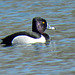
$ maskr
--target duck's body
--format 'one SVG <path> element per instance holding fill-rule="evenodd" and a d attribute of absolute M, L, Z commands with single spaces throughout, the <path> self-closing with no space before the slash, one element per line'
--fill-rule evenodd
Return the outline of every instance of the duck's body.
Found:
<path fill-rule="evenodd" d="M 24 43 L 22 44 L 27 43 L 45 43 L 49 38 L 49 37 L 46 33 L 42 33 L 47 29 L 47 23 L 45 19 L 39 17 L 35 17 L 34 19 L 33 17 L 32 26 L 32 32 L 29 33 L 25 31 L 21 32 L 17 32 L 8 36 L 3 39 L 1 40 L 3 40 L 1 44 L 6 44 L 4 45 L 9 46 L 13 44 L 20 44 Z"/>
<path fill-rule="evenodd" d="M 24 32 L 19 32 L 12 34 L 8 36 L 3 39 L 1 40 L 3 40 L 1 44 L 6 44 L 8 46 L 14 44 L 18 44 L 31 43 L 45 43 L 47 41 L 45 40 L 50 38 L 49 37 L 48 35 L 44 33 L 43 35 L 33 32 L 29 32 L 31 33 L 27 32 L 23 31 Z M 47 36 L 47 38 L 44 37 L 45 36 Z"/>

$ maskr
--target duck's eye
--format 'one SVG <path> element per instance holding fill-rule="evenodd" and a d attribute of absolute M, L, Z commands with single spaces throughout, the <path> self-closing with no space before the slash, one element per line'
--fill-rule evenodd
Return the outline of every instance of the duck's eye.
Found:
<path fill-rule="evenodd" d="M 45 24 L 45 22 L 41 22 L 44 24 Z"/>

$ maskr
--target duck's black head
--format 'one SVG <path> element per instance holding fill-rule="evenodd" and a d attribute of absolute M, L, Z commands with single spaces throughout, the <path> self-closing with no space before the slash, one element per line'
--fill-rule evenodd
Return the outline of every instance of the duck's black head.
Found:
<path fill-rule="evenodd" d="M 35 17 L 34 19 L 33 17 L 32 26 L 32 31 L 35 32 L 42 34 L 47 28 L 47 24 L 46 20 L 40 17 Z"/>

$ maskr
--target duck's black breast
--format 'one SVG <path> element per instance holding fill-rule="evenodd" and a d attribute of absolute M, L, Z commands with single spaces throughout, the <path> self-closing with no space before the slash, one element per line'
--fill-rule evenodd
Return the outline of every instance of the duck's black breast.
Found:
<path fill-rule="evenodd" d="M 0 44 L 6 44 L 8 46 L 12 44 L 12 40 L 16 37 L 21 35 L 25 35 L 33 38 L 40 38 L 42 36 L 40 34 L 33 32 L 29 32 L 21 31 L 23 32 L 19 32 L 12 34 L 8 36 L 3 39 L 2 38 L 2 43 Z"/>
<path fill-rule="evenodd" d="M 46 41 L 50 39 L 49 35 L 45 33 L 41 34 L 45 37 Z"/>

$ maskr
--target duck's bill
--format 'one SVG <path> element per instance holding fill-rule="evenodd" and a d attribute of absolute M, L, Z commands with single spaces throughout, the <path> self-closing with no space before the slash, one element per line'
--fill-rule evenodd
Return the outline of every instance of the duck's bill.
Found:
<path fill-rule="evenodd" d="M 56 28 L 49 25 L 48 24 L 47 29 L 53 30 L 56 30 Z"/>

